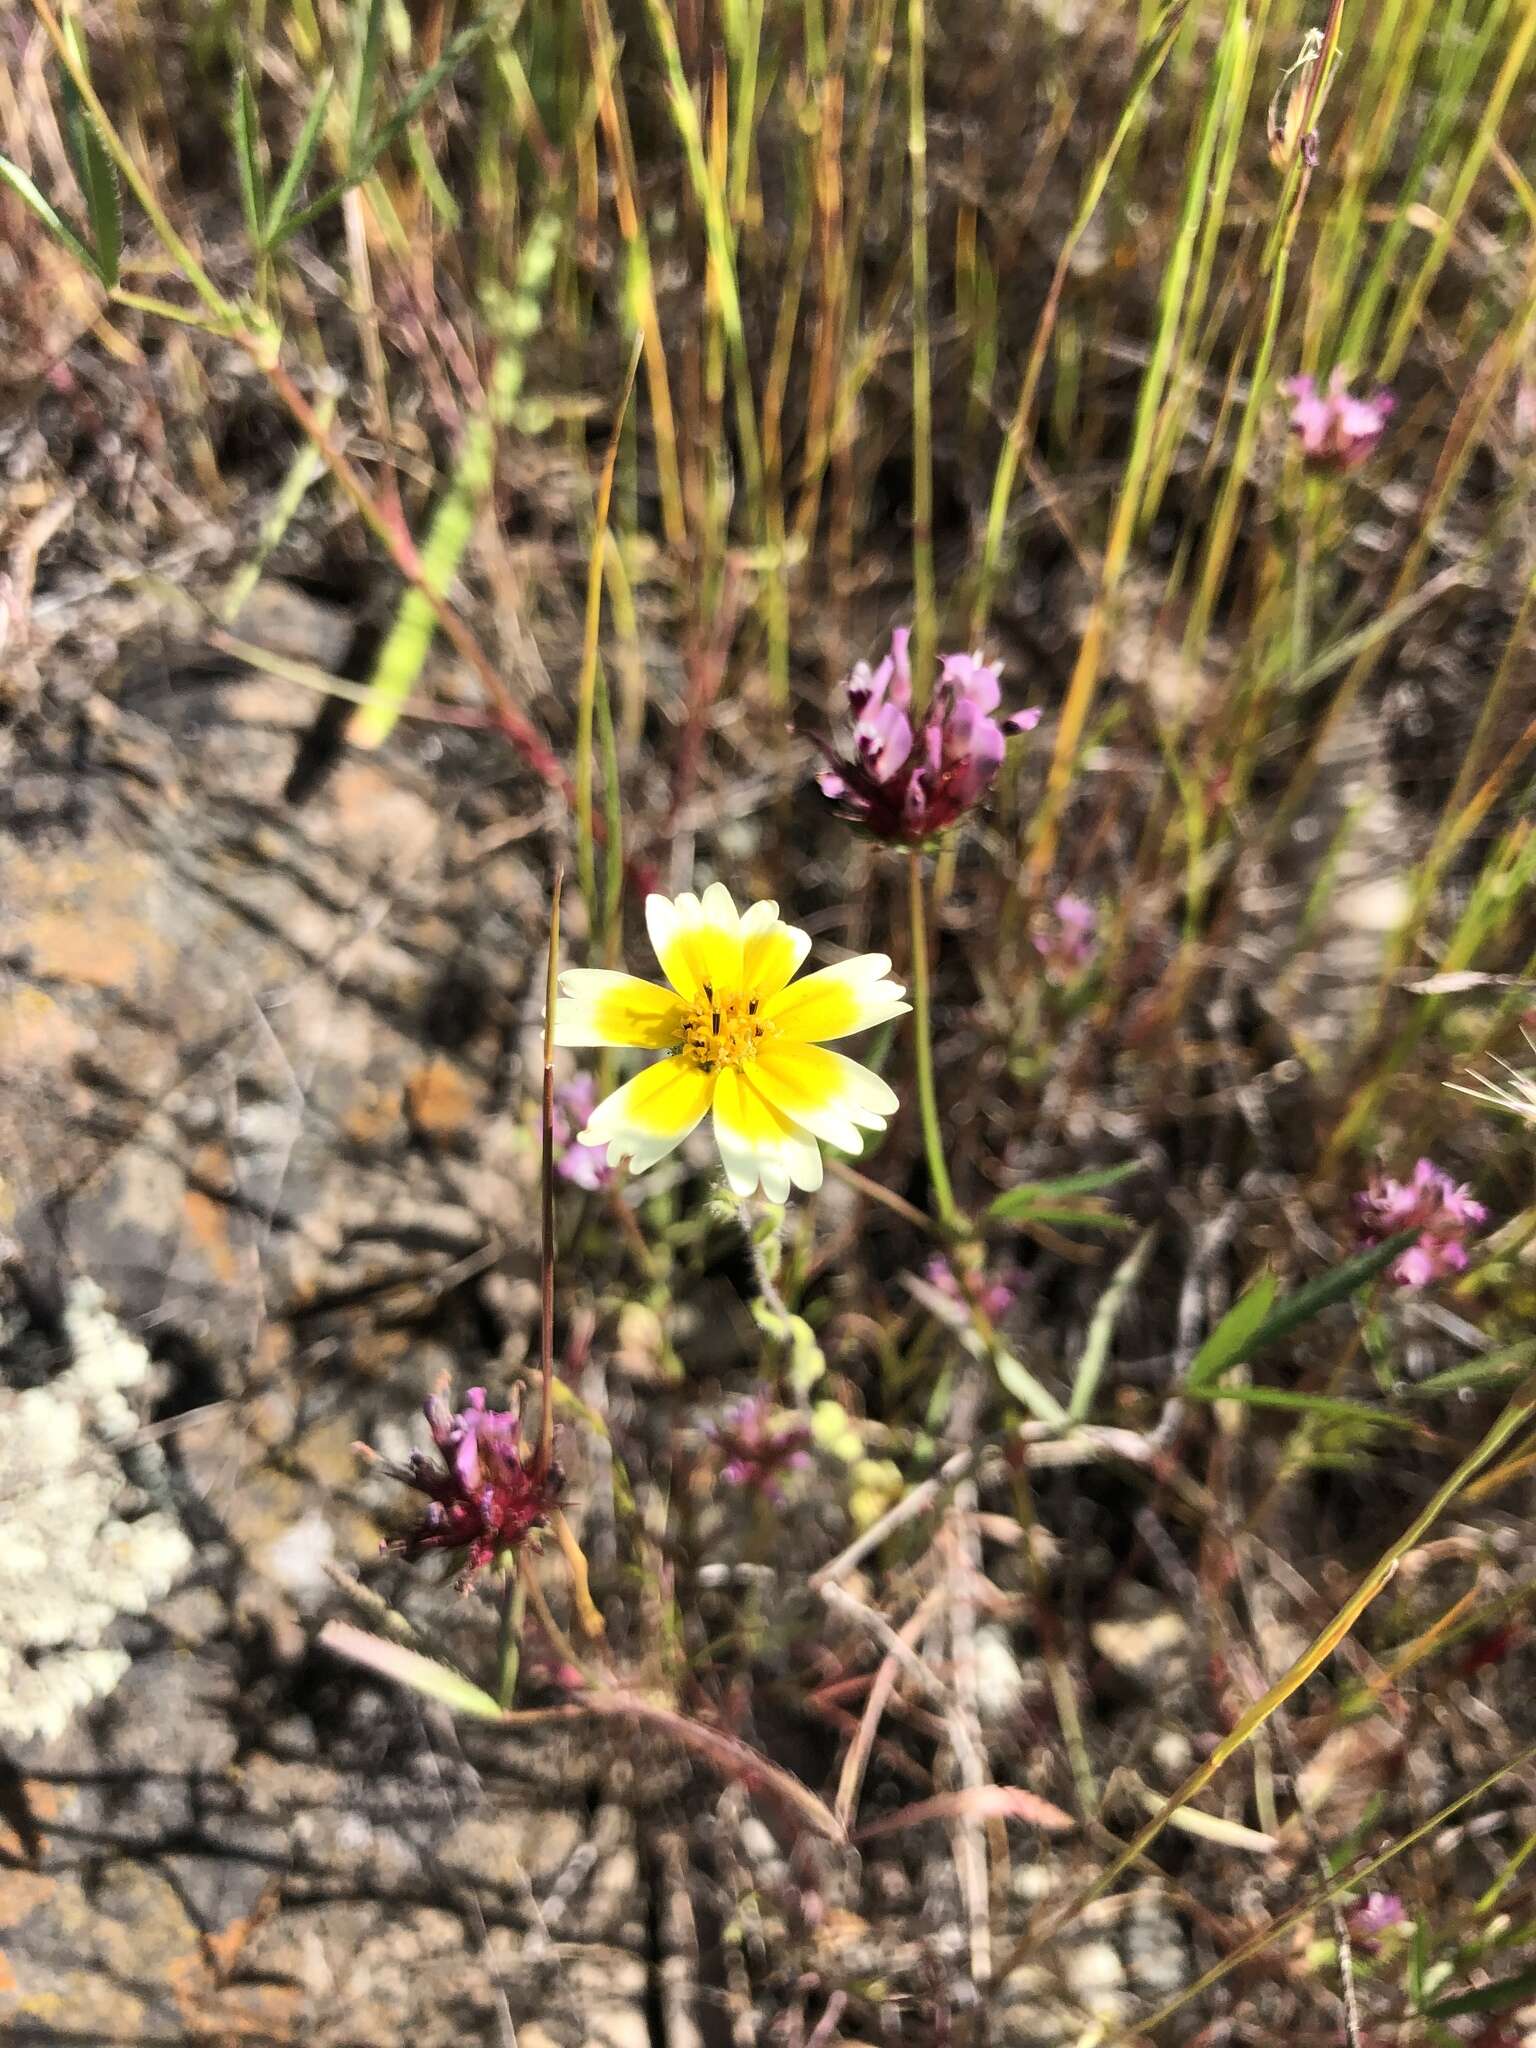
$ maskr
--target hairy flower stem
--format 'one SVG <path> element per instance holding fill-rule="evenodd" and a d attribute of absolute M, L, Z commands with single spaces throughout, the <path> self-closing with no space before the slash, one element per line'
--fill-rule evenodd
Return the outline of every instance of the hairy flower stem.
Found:
<path fill-rule="evenodd" d="M 505 1710 L 513 1706 L 520 1665 L 521 1641 L 527 1602 L 526 1584 L 520 1571 L 518 1553 L 510 1547 L 501 1553 L 498 1564 L 502 1579 L 498 1656 L 497 1703 Z"/>
<path fill-rule="evenodd" d="M 918 1093 L 925 1152 L 938 1219 L 947 1233 L 958 1233 L 965 1223 L 955 1202 L 945 1159 L 937 1109 L 932 1048 L 928 947 L 925 910 L 922 854 L 915 849 L 907 853 L 913 1013 L 916 1039 Z"/>

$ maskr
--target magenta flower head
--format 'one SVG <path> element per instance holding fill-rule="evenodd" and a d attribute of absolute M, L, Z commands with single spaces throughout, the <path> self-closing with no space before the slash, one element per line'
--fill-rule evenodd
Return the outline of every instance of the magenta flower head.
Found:
<path fill-rule="evenodd" d="M 892 635 L 891 651 L 875 669 L 860 661 L 842 686 L 852 718 L 852 745 L 846 757 L 828 751 L 830 765 L 817 777 L 821 789 L 843 816 L 886 844 L 921 847 L 975 807 L 990 788 L 1005 757 L 1007 734 L 1032 728 L 1041 717 L 1038 707 L 997 719 L 1001 698 L 1000 665 L 966 653 L 943 655 L 925 714 L 914 724 L 908 629 L 899 627 Z"/>
<path fill-rule="evenodd" d="M 962 1308 L 978 1307 L 991 1322 L 1000 1321 L 1017 1297 L 1019 1276 L 1016 1269 L 996 1274 L 979 1271 L 969 1285 L 964 1284 L 947 1259 L 941 1253 L 930 1260 L 924 1270 L 924 1278 L 935 1291 Z"/>
<path fill-rule="evenodd" d="M 460 1550 L 467 1553 L 459 1588 L 466 1589 L 475 1574 L 505 1551 L 517 1549 L 548 1517 L 558 1500 L 563 1478 L 557 1465 L 540 1474 L 523 1444 L 517 1412 L 490 1410 L 484 1388 L 470 1388 L 463 1409 L 454 1414 L 441 1394 L 431 1396 L 423 1406 L 441 1466 L 417 1451 L 406 1465 L 385 1463 L 389 1475 L 428 1497 L 428 1504 L 416 1527 L 383 1547 L 413 1560 L 432 1550 Z"/>
<path fill-rule="evenodd" d="M 1041 958 L 1046 979 L 1058 986 L 1069 984 L 1083 974 L 1092 963 L 1096 950 L 1097 911 L 1085 898 L 1064 892 L 1039 921 L 1032 935 L 1033 943 Z"/>
<path fill-rule="evenodd" d="M 1334 369 L 1325 392 L 1320 392 L 1313 378 L 1303 375 L 1287 380 L 1283 388 L 1292 401 L 1290 427 L 1299 437 L 1306 462 L 1317 469 L 1347 472 L 1359 467 L 1372 453 L 1396 404 L 1395 398 L 1385 388 L 1365 397 L 1350 396 L 1346 370 Z"/>
<path fill-rule="evenodd" d="M 810 1426 L 793 1413 L 776 1408 L 766 1394 L 756 1393 L 733 1403 L 720 1418 L 705 1423 L 704 1434 L 723 1455 L 720 1477 L 729 1485 L 745 1488 L 771 1504 L 783 1501 L 783 1475 L 810 1466 Z"/>
<path fill-rule="evenodd" d="M 587 1191 L 595 1191 L 609 1184 L 615 1175 L 602 1149 L 580 1145 L 578 1135 L 590 1121 L 596 1105 L 596 1081 L 590 1073 L 582 1072 L 555 1089 L 553 1127 L 555 1172 L 564 1180 Z"/>
<path fill-rule="evenodd" d="M 1395 1894 L 1373 1891 L 1350 1911 L 1347 1921 L 1349 1932 L 1356 1942 L 1368 1952 L 1374 1952 L 1379 1945 L 1379 1936 L 1390 1930 L 1405 1926 L 1408 1922 L 1408 1915 L 1400 1898 Z"/>
<path fill-rule="evenodd" d="M 1391 1266 L 1392 1277 L 1405 1287 L 1418 1287 L 1465 1269 L 1468 1259 L 1465 1240 L 1488 1216 L 1485 1207 L 1427 1158 L 1420 1158 L 1406 1184 L 1378 1174 L 1355 1200 L 1366 1240 L 1373 1244 L 1406 1230 L 1418 1231 L 1418 1238 Z"/>

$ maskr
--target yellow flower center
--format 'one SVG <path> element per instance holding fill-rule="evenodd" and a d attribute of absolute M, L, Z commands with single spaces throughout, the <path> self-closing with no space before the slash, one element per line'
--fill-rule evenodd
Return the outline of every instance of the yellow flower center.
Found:
<path fill-rule="evenodd" d="M 760 1040 L 773 1028 L 759 1018 L 759 998 L 732 991 L 716 990 L 706 983 L 702 993 L 686 1015 L 680 1051 L 704 1072 L 714 1072 L 723 1067 L 739 1068 L 756 1058 Z"/>

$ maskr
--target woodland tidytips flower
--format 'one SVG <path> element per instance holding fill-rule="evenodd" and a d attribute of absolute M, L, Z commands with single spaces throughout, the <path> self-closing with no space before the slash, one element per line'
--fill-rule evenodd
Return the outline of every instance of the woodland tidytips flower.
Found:
<path fill-rule="evenodd" d="M 888 979 L 889 957 L 865 954 L 793 980 L 809 949 L 809 935 L 779 920 L 777 903 L 762 901 L 740 915 L 728 891 L 716 882 L 702 894 L 647 898 L 647 927 L 668 986 L 607 970 L 569 970 L 561 976 L 555 1042 L 565 1047 L 636 1047 L 668 1054 L 597 1105 L 578 1142 L 607 1148 L 608 1163 L 645 1171 L 683 1141 L 710 1110 L 727 1180 L 738 1196 L 762 1188 L 771 1200 L 786 1201 L 791 1186 L 813 1192 L 823 1180 L 818 1140 L 857 1154 L 865 1133 L 883 1130 L 898 1101 L 882 1078 L 824 1045 L 907 1012 L 903 987 Z"/>
<path fill-rule="evenodd" d="M 1373 451 L 1397 402 L 1389 391 L 1381 390 L 1365 398 L 1349 395 L 1347 371 L 1335 367 L 1324 393 L 1310 376 L 1302 375 L 1286 380 L 1283 388 L 1292 401 L 1290 427 L 1299 436 L 1304 459 L 1316 468 L 1348 472 L 1360 466 Z"/>
<path fill-rule="evenodd" d="M 549 1515 L 558 1499 L 562 1476 L 555 1465 L 540 1473 L 522 1442 L 520 1420 L 516 1412 L 490 1410 L 484 1388 L 470 1388 L 463 1409 L 454 1414 L 441 1394 L 430 1396 L 423 1409 L 442 1464 L 439 1469 L 424 1453 L 413 1453 L 408 1464 L 383 1463 L 389 1475 L 430 1498 L 417 1526 L 384 1546 L 412 1560 L 431 1550 L 464 1550 L 467 1554 L 461 1586 L 501 1553 L 518 1547 Z"/>
<path fill-rule="evenodd" d="M 1037 707 L 1000 720 L 993 716 L 1001 704 L 1000 664 L 984 662 L 978 652 L 943 655 L 926 713 L 914 728 L 908 628 L 893 632 L 890 652 L 874 670 L 861 661 L 843 684 L 853 722 L 851 754 L 845 758 L 828 752 L 832 764 L 817 777 L 821 790 L 849 820 L 883 842 L 919 846 L 955 823 L 986 795 L 1004 758 L 1007 733 L 1032 728 L 1042 715 Z"/>
<path fill-rule="evenodd" d="M 1407 1229 L 1417 1230 L 1418 1238 L 1391 1266 L 1392 1275 L 1402 1286 L 1421 1287 L 1436 1279 L 1465 1270 L 1468 1260 L 1465 1239 L 1486 1219 L 1487 1209 L 1427 1158 L 1419 1158 L 1407 1183 L 1379 1175 L 1355 1198 L 1366 1239 L 1375 1244 Z"/>

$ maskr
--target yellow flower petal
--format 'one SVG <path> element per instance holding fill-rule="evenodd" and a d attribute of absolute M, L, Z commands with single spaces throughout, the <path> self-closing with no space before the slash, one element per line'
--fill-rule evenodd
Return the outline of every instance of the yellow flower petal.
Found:
<path fill-rule="evenodd" d="M 718 990 L 739 987 L 742 974 L 742 942 L 739 916 L 728 891 L 718 882 L 707 889 L 702 900 L 688 892 L 671 899 L 653 894 L 646 899 L 647 927 L 661 968 L 677 994 L 692 1002 L 707 985 Z"/>
<path fill-rule="evenodd" d="M 852 1034 L 905 1013 L 911 1007 L 903 1001 L 904 987 L 886 978 L 891 962 L 887 956 L 870 953 L 827 967 L 794 982 L 762 1005 L 763 1020 L 774 1025 L 781 1037 L 802 1043 L 818 1043 Z"/>
<path fill-rule="evenodd" d="M 791 1185 L 812 1193 L 822 1184 L 822 1165 L 819 1149 L 810 1133 L 783 1115 L 753 1087 L 747 1074 L 728 1068 L 719 1074 L 714 1099 L 714 1128 L 729 1185 L 738 1196 L 751 1195 L 760 1184 L 770 1201 L 785 1202 Z"/>
<path fill-rule="evenodd" d="M 572 969 L 561 974 L 555 1021 L 555 1043 L 567 1047 L 637 1047 L 660 1050 L 678 1045 L 682 1037 L 685 1007 L 672 990 L 624 973 L 595 969 Z"/>
<path fill-rule="evenodd" d="M 673 1057 L 651 1065 L 597 1106 L 579 1140 L 583 1144 L 607 1144 L 609 1164 L 617 1166 L 627 1157 L 634 1172 L 644 1172 L 688 1136 L 708 1110 L 717 1079 L 683 1058 Z"/>
<path fill-rule="evenodd" d="M 810 948 L 810 935 L 779 920 L 777 902 L 760 902 L 750 907 L 741 917 L 740 928 L 743 945 L 743 991 L 762 1000 L 778 993 L 798 970 Z"/>
<path fill-rule="evenodd" d="M 896 1095 L 878 1075 L 856 1062 L 820 1046 L 781 1042 L 762 1049 L 751 1069 L 751 1082 L 780 1113 L 826 1142 L 855 1155 L 863 1149 L 863 1131 L 879 1132 L 898 1107 Z"/>

